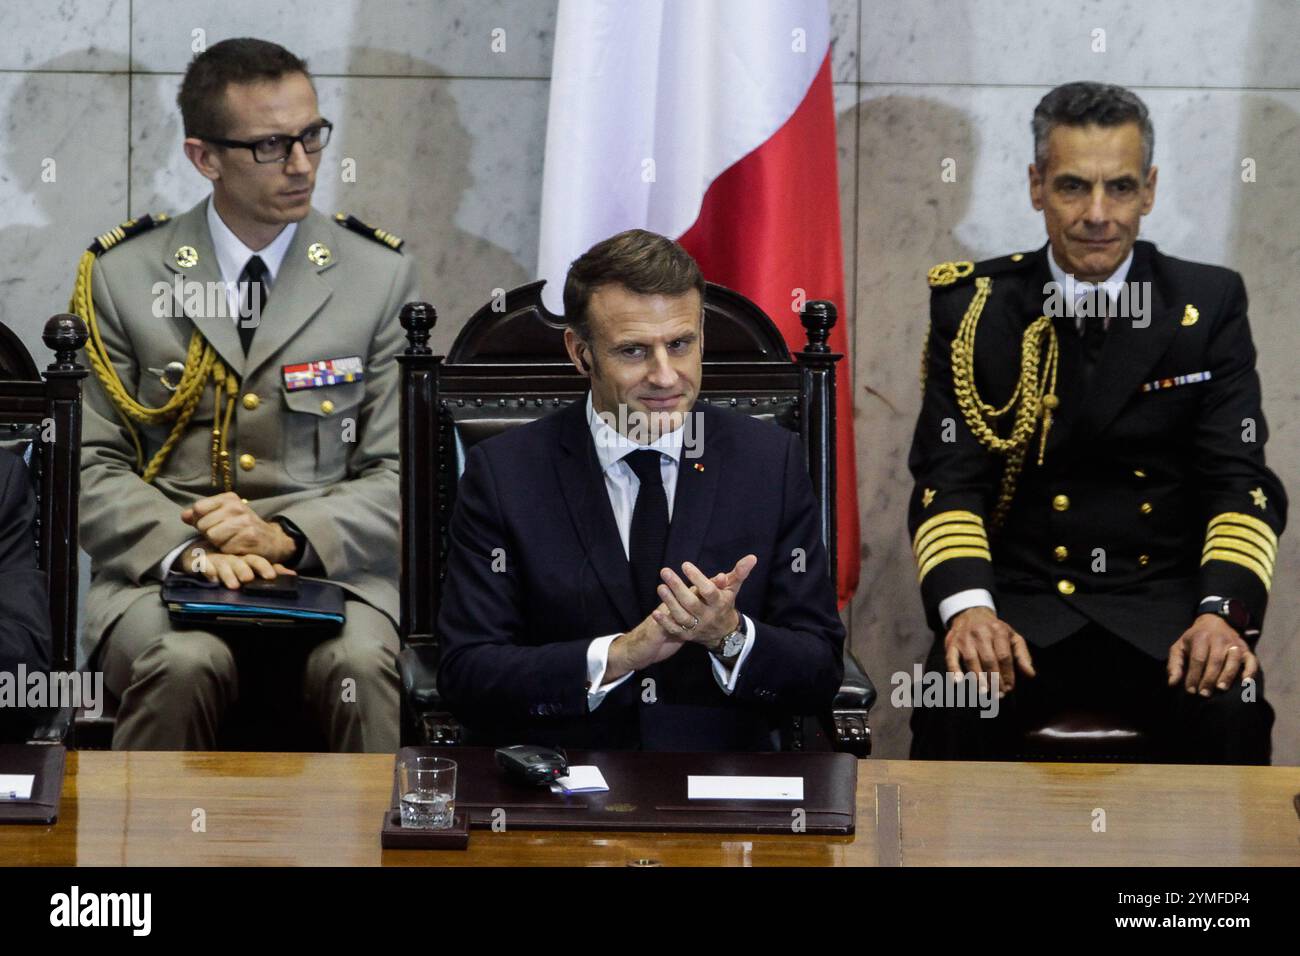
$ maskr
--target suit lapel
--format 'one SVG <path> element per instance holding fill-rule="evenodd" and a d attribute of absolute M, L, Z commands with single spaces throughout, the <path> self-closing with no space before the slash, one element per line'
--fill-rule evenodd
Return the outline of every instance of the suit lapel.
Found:
<path fill-rule="evenodd" d="M 193 323 L 218 353 L 227 367 L 233 370 L 242 377 L 245 361 L 234 319 L 228 313 L 223 283 L 206 220 L 207 199 L 176 219 L 174 230 L 175 246 L 164 250 L 164 265 L 184 281 L 186 291 L 177 306 Z M 197 261 L 191 266 L 182 266 L 178 261 L 178 250 L 188 246 L 197 253 Z M 214 289 L 221 289 L 215 296 L 209 292 Z M 217 308 L 208 308 L 213 303 Z"/>
<path fill-rule="evenodd" d="M 585 400 L 578 400 L 562 413 L 566 417 L 562 426 L 560 448 L 556 463 L 561 489 L 578 537 L 588 555 L 597 578 L 623 623 L 625 630 L 633 627 L 638 621 L 629 565 L 609 500 L 586 418 Z"/>
<path fill-rule="evenodd" d="M 665 564 L 690 584 L 681 569 L 681 564 L 688 560 L 697 564 L 714 506 L 722 459 L 716 434 L 700 445 L 709 449 L 709 453 L 696 458 L 687 458 L 684 449 L 679 465 L 666 553 Z M 691 414 L 704 416 L 706 407 L 697 403 Z M 731 571 L 730 567 L 717 569 L 700 568 L 705 574 L 714 574 L 720 571 Z M 710 429 L 716 429 L 716 415 L 708 415 L 706 420 Z"/>
<path fill-rule="evenodd" d="M 1156 281 L 1152 260 L 1153 248 L 1148 242 L 1135 245 L 1135 256 L 1127 282 L 1146 282 L 1151 294 L 1147 315 L 1151 323 L 1146 327 L 1134 328 L 1134 317 L 1118 316 L 1112 319 L 1087 402 L 1088 417 L 1096 434 L 1100 434 L 1115 418 L 1126 404 L 1135 397 L 1142 381 L 1168 348 L 1179 325 L 1178 319 Z"/>
<path fill-rule="evenodd" d="M 336 260 L 333 256 L 325 265 L 317 265 L 307 258 L 307 250 L 312 243 L 323 242 L 329 237 L 322 225 L 329 222 L 313 210 L 298 226 L 271 290 L 261 322 L 254 335 L 246 364 L 249 376 L 254 373 L 283 347 L 325 304 L 331 296 L 331 287 L 320 275 L 332 266 Z M 332 358 L 337 356 L 329 355 L 318 358 Z"/>

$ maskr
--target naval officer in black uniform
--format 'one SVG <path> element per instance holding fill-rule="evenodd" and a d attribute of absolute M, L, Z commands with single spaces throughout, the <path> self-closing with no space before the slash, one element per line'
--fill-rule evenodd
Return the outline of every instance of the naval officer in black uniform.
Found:
<path fill-rule="evenodd" d="M 931 269 L 931 320 L 923 369 L 924 395 L 909 462 L 915 481 L 908 517 L 925 609 L 936 638 L 925 668 L 995 680 L 1003 696 L 994 718 L 980 718 L 976 708 L 920 707 L 913 713 L 913 756 L 964 759 L 1008 758 L 1026 724 L 1065 702 L 1129 712 L 1148 723 L 1169 760 L 1268 763 L 1273 712 L 1265 701 L 1256 650 L 1288 504 L 1281 484 L 1265 463 L 1266 428 L 1242 278 L 1228 269 L 1176 259 L 1137 239 L 1140 220 L 1154 205 L 1153 129 L 1143 102 L 1127 89 L 1093 83 L 1071 83 L 1049 92 L 1034 113 L 1035 162 L 1028 168 L 1032 204 L 1043 213 L 1049 242 L 1041 249 L 980 263 L 945 263 Z"/>

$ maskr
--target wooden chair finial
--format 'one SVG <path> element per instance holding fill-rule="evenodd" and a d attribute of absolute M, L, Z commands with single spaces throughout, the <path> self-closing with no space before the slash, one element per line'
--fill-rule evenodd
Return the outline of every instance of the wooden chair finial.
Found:
<path fill-rule="evenodd" d="M 805 352 L 830 352 L 828 342 L 830 331 L 837 322 L 837 310 L 835 304 L 826 300 L 814 300 L 805 303 L 800 315 L 801 322 L 807 333 L 807 344 Z"/>
<path fill-rule="evenodd" d="M 85 323 L 78 315 L 67 313 L 53 315 L 46 323 L 42 333 L 42 341 L 55 355 L 55 361 L 49 366 L 48 371 L 74 371 L 82 368 L 76 360 L 76 353 L 82 349 L 89 335 Z"/>
<path fill-rule="evenodd" d="M 428 302 L 411 302 L 404 305 L 400 312 L 400 321 L 406 332 L 408 342 L 407 355 L 424 355 L 431 354 L 429 343 L 431 331 L 435 327 L 437 319 L 436 309 Z"/>

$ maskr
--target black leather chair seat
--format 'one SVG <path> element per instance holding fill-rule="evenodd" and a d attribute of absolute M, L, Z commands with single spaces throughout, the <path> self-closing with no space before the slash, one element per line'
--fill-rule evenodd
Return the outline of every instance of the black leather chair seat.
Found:
<path fill-rule="evenodd" d="M 1064 709 L 1042 723 L 1029 729 L 1023 736 L 1023 759 L 1093 762 L 1116 761 L 1148 761 L 1151 757 L 1153 739 L 1149 728 L 1141 722 L 1125 715 L 1084 709 Z"/>

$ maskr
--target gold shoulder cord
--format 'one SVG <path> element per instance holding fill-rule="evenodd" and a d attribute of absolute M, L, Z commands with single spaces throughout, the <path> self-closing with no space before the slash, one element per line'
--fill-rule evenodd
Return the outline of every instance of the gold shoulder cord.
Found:
<path fill-rule="evenodd" d="M 69 309 L 84 320 L 90 333 L 85 349 L 88 360 L 120 418 L 126 426 L 135 446 L 137 469 L 146 483 L 152 483 L 183 433 L 198 405 L 208 381 L 214 385 L 211 482 L 213 487 L 222 486 L 228 491 L 233 489 L 228 452 L 226 445 L 238 387 L 236 376 L 227 370 L 212 347 L 196 328 L 189 343 L 182 377 L 175 391 L 165 404 L 155 408 L 143 405 L 133 398 L 122 383 L 100 337 L 92 296 L 92 274 L 96 253 L 89 249 L 82 256 Z M 146 466 L 140 437 L 133 422 L 155 425 L 174 419 L 175 423 L 165 441 Z M 121 238 L 111 233 L 99 238 L 104 251 Z M 221 410 L 223 391 L 225 399 L 224 416 Z"/>
<path fill-rule="evenodd" d="M 984 276 L 975 279 L 976 290 L 959 326 L 951 351 L 954 391 L 957 404 L 976 439 L 989 450 L 1007 457 L 999 497 L 991 522 L 995 528 L 1004 523 L 1038 420 L 1042 419 L 1037 462 L 1041 466 L 1054 411 L 1060 403 L 1055 392 L 1058 360 L 1058 342 L 1052 321 L 1043 315 L 1031 323 L 1022 336 L 1019 378 L 1013 394 L 1004 406 L 996 408 L 983 401 L 976 388 L 974 362 L 977 325 L 992 288 L 992 277 Z M 1014 409 L 1015 417 L 1010 437 L 1001 439 L 995 428 L 997 421 Z M 1044 338 L 1046 342 L 1046 354 L 1043 358 Z"/>

